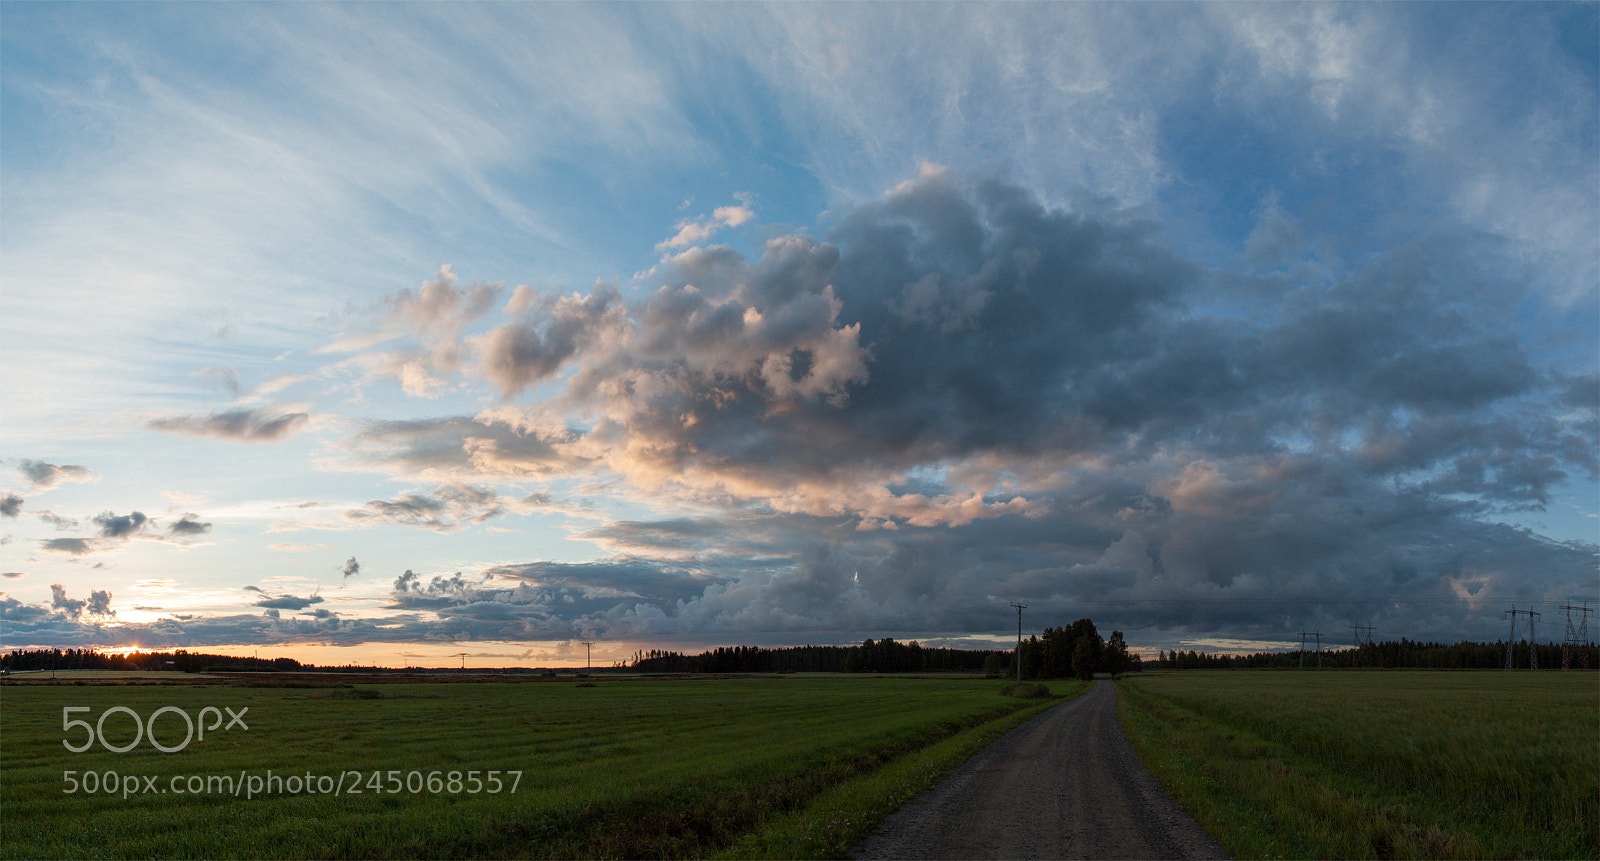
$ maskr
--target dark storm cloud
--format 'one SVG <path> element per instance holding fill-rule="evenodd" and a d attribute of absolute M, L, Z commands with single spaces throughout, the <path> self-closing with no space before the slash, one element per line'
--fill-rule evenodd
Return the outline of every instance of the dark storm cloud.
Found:
<path fill-rule="evenodd" d="M 534 564 L 491 569 L 547 588 L 587 582 L 590 596 L 614 595 L 612 607 L 583 611 L 621 630 L 765 630 L 1024 598 L 1065 603 L 1118 600 L 1126 622 L 1276 636 L 1309 614 L 1360 615 L 1337 598 L 1393 598 L 1393 624 L 1418 607 L 1439 635 L 1490 613 L 1480 602 L 1593 587 L 1594 546 L 1557 544 L 1492 520 L 1498 514 L 1544 506 L 1567 478 L 1597 474 L 1596 378 L 1544 370 L 1508 322 L 1530 301 L 1518 268 L 1489 236 L 1450 233 L 1424 237 L 1312 282 L 1206 272 L 1159 244 L 1159 228 L 1098 202 L 1056 211 L 1012 186 L 931 171 L 880 199 L 840 212 L 826 244 L 797 235 L 773 240 L 756 262 L 726 248 L 692 249 L 662 263 L 656 290 L 618 319 L 610 292 L 590 297 L 608 316 L 560 358 L 575 370 L 559 399 L 480 415 L 475 423 L 503 428 L 501 471 L 514 473 L 519 433 L 539 469 L 552 474 L 604 466 L 643 487 L 722 507 L 721 516 L 599 526 L 581 536 L 636 558 L 615 571 Z M 447 435 L 438 459 L 466 469 L 458 433 Z M 553 326 L 550 303 L 526 312 L 522 327 Z M 754 512 L 774 519 L 759 542 L 743 538 Z M 395 463 L 426 452 L 392 435 Z M 1262 234 L 1257 257 L 1282 242 Z"/>
<path fill-rule="evenodd" d="M 642 560 L 605 560 L 585 563 L 565 563 L 539 562 L 487 568 L 485 573 L 500 578 L 517 579 L 534 588 L 551 591 L 558 596 L 571 595 L 593 600 L 645 599 L 668 603 L 689 599 L 702 593 L 708 584 L 728 578 L 725 573 L 712 573 L 716 566 L 701 566 L 699 571 L 677 566 Z"/>
<path fill-rule="evenodd" d="M 1436 234 L 1306 278 L 1203 270 L 1162 244 L 1160 228 L 1100 201 L 1052 210 L 1015 187 L 931 170 L 880 199 L 838 211 L 826 242 L 802 235 L 774 237 L 754 260 L 729 248 L 692 248 L 661 262 L 632 304 L 611 287 L 565 296 L 519 288 L 506 308 L 513 321 L 474 341 L 501 397 L 553 396 L 461 417 L 370 424 L 348 444 L 361 463 L 427 484 L 345 512 L 349 523 L 411 525 L 443 532 L 551 504 L 560 493 L 511 498 L 492 488 L 497 479 L 621 478 L 645 498 L 692 503 L 696 516 L 587 524 L 576 536 L 599 545 L 609 558 L 582 564 L 536 561 L 426 577 L 409 570 L 395 580 L 382 621 L 303 612 L 318 599 L 260 594 L 264 615 L 180 620 L 137 631 L 151 643 L 524 639 L 705 633 L 825 639 L 907 632 L 985 633 L 1008 628 L 1012 599 L 1030 602 L 1030 628 L 1090 616 L 1112 627 L 1278 639 L 1306 627 L 1372 623 L 1395 636 L 1493 638 L 1504 602 L 1547 601 L 1598 582 L 1594 544 L 1553 542 L 1495 519 L 1550 504 L 1569 478 L 1600 474 L 1600 379 L 1589 369 L 1555 371 L 1540 357 L 1565 348 L 1513 326 L 1534 302 L 1507 252 L 1482 235 Z M 403 311 L 417 336 L 453 344 L 482 304 L 448 284 Z M 1308 239 L 1282 224 L 1265 226 L 1246 255 L 1261 263 Z"/>
<path fill-rule="evenodd" d="M 233 410 L 205 416 L 182 416 L 151 420 L 147 425 L 153 429 L 195 436 L 204 436 L 246 442 L 273 442 L 289 437 L 309 424 L 310 416 L 302 412 L 284 412 L 275 408 L 262 407 Z"/>
<path fill-rule="evenodd" d="M 35 460 L 23 459 L 18 466 L 19 472 L 38 490 L 48 490 L 63 482 L 79 482 L 92 481 L 96 476 L 93 470 L 81 465 L 57 465 Z"/>
<path fill-rule="evenodd" d="M 5 494 L 0 500 L 0 516 L 12 518 L 18 517 L 21 511 L 21 507 L 25 501 L 23 498 L 14 494 Z"/>

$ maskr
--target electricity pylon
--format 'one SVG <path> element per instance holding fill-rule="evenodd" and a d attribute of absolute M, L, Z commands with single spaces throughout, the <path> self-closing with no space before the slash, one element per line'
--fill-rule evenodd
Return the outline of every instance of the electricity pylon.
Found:
<path fill-rule="evenodd" d="M 1582 669 L 1588 669 L 1587 630 L 1587 618 L 1590 613 L 1595 611 L 1587 606 L 1587 599 L 1575 606 L 1570 600 L 1560 608 L 1566 611 L 1566 625 L 1562 661 L 1562 670 L 1571 670 L 1572 653 L 1576 650 L 1580 652 L 1580 665 Z M 1581 613 L 1579 626 L 1575 629 L 1572 618 L 1573 610 Z"/>
<path fill-rule="evenodd" d="M 1513 668 L 1513 652 L 1515 637 L 1515 629 L 1516 619 L 1519 614 L 1528 617 L 1530 656 L 1530 669 L 1537 670 L 1537 645 L 1535 641 L 1535 628 L 1536 618 L 1543 614 L 1532 610 L 1518 610 L 1514 607 L 1502 615 L 1510 615 L 1511 621 L 1508 636 L 1506 664 L 1505 668 L 1509 670 Z"/>
<path fill-rule="evenodd" d="M 1299 665 L 1300 669 L 1304 669 L 1304 654 L 1305 638 L 1309 636 L 1316 638 L 1317 667 L 1321 669 L 1321 657 L 1320 632 L 1308 632 L 1300 631 L 1301 641 L 1300 658 Z"/>

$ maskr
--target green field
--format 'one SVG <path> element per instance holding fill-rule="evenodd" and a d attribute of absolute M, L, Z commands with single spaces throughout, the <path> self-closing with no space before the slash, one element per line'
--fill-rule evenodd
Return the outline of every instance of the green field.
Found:
<path fill-rule="evenodd" d="M 837 856 L 898 804 L 1009 727 L 1059 700 L 1021 700 L 1000 694 L 1005 684 L 977 679 L 792 677 L 734 679 L 392 683 L 313 687 L 251 687 L 216 683 L 176 686 L 4 684 L 0 692 L 0 853 L 7 858 L 175 857 L 337 857 L 341 858 L 570 857 Z M 214 729 L 176 753 L 162 753 L 146 739 L 124 753 L 66 750 L 83 744 L 92 726 L 104 718 L 103 734 L 112 747 L 125 747 L 135 739 L 135 722 L 120 706 L 146 721 L 169 705 L 179 709 L 210 726 L 233 711 L 249 729 Z M 176 748 L 186 735 L 183 717 L 168 711 L 155 720 L 154 732 L 163 746 Z M 1075 694 L 1083 685 L 1058 682 L 1056 694 Z"/>
<path fill-rule="evenodd" d="M 1119 683 L 1121 721 L 1142 758 L 1179 802 L 1237 858 L 1600 858 L 1600 686 L 1594 673 L 1467 671 L 1310 672 L 1227 670 L 1140 674 Z"/>

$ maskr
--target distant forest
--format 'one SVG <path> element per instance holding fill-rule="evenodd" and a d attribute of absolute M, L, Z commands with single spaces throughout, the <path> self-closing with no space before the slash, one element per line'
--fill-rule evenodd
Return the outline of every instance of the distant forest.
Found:
<path fill-rule="evenodd" d="M 1016 650 L 967 650 L 922 646 L 917 642 L 901 643 L 891 638 L 867 640 L 858 646 L 807 646 L 772 648 L 746 646 L 721 647 L 692 656 L 670 651 L 651 650 L 638 652 L 627 668 L 635 671 L 673 673 L 794 672 L 899 673 L 951 671 L 982 672 L 995 677 L 1009 677 L 1016 673 Z M 1078 677 L 1089 678 L 1096 672 L 1119 673 L 1141 669 L 1140 658 L 1129 653 L 1121 632 L 1114 631 L 1109 641 L 1102 639 L 1091 620 L 1082 619 L 1069 626 L 1049 629 L 1022 642 L 1023 676 L 1030 679 Z"/>
<path fill-rule="evenodd" d="M 130 654 L 106 653 L 86 648 L 74 649 L 14 650 L 0 656 L 0 669 L 10 672 L 49 670 L 113 670 L 117 671 L 160 670 L 191 672 L 220 671 L 295 672 L 312 671 L 317 667 L 288 658 L 259 658 L 193 653 L 183 650 L 168 652 L 138 652 Z"/>
<path fill-rule="evenodd" d="M 1464 641 L 1453 644 L 1402 640 L 1361 644 L 1359 648 L 1328 649 L 1320 652 L 1320 665 L 1325 668 L 1497 669 L 1506 667 L 1507 647 L 1506 642 L 1485 643 Z M 1219 655 L 1180 650 L 1161 652 L 1154 666 L 1163 669 L 1280 668 L 1318 667 L 1319 654 L 1310 648 L 1305 651 L 1264 652 L 1247 655 Z M 1600 669 L 1600 645 L 1575 646 L 1566 658 L 1572 669 Z M 1539 643 L 1535 645 L 1538 669 L 1562 669 L 1566 647 L 1560 644 Z M 1526 670 L 1530 665 L 1530 647 L 1525 639 L 1512 645 L 1512 667 Z"/>

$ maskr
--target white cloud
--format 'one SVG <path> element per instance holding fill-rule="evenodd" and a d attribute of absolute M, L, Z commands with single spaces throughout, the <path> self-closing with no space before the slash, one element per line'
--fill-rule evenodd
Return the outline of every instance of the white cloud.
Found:
<path fill-rule="evenodd" d="M 725 227 L 738 227 L 754 219 L 756 214 L 746 205 L 733 206 L 715 207 L 711 216 L 698 219 L 681 221 L 677 223 L 678 232 L 672 237 L 657 244 L 656 250 L 660 251 L 673 248 L 679 248 L 697 244 L 704 241 Z"/>

